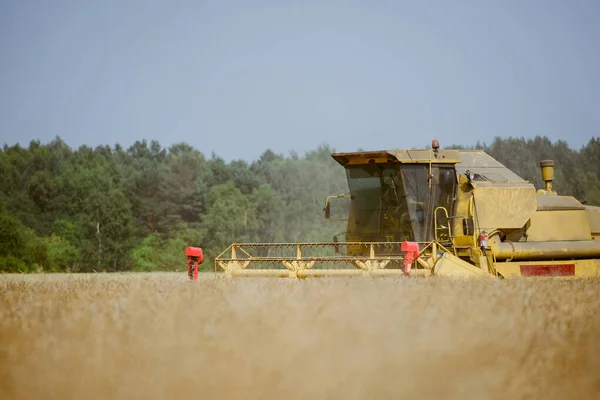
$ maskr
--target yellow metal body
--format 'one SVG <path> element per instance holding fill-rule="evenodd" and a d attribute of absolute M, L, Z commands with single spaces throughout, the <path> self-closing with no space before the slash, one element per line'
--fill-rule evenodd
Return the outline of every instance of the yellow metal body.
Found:
<path fill-rule="evenodd" d="M 437 261 L 433 267 L 432 274 L 440 276 L 464 278 L 462 277 L 475 278 L 489 278 L 493 276 L 482 269 L 475 266 L 449 253 L 444 253 Z"/>
<path fill-rule="evenodd" d="M 387 276 L 404 275 L 404 254 L 401 250 L 401 242 L 418 242 L 420 251 L 410 269 L 410 276 L 493 277 L 561 277 L 600 276 L 600 207 L 585 205 L 573 197 L 556 193 L 553 188 L 554 164 L 553 160 L 543 160 L 540 165 L 545 187 L 539 190 L 483 151 L 443 150 L 433 149 L 336 153 L 331 155 L 347 172 L 350 192 L 335 197 L 346 197 L 350 202 L 345 242 L 324 243 L 233 244 L 215 259 L 215 266 L 227 276 L 272 276 L 296 278 L 323 276 Z M 329 217 L 329 197 L 324 210 L 325 218 Z"/>

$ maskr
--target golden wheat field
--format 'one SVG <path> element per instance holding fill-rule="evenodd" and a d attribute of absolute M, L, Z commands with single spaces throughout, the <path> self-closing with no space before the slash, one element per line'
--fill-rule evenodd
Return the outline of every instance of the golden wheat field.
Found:
<path fill-rule="evenodd" d="M 385 398 L 430 399 L 599 399 L 600 391 L 600 280 L 525 280 L 461 281 L 442 279 L 393 279 L 333 278 L 291 282 L 285 279 L 247 279 L 228 281 L 203 274 L 198 282 L 189 282 L 184 274 L 100 274 L 92 275 L 52 275 L 0 276 L 0 399 L 172 399 L 195 398 L 294 399 L 317 398 L 356 399 Z"/>

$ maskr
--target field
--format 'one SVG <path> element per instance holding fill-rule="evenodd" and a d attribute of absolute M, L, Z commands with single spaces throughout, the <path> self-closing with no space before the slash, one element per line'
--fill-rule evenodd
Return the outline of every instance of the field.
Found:
<path fill-rule="evenodd" d="M 100 274 L 92 275 L 52 275 L 0 276 L 0 399 L 68 399 L 291 398 L 532 399 L 600 399 L 600 280 L 522 280 L 466 282 L 437 279 L 318 279 L 295 282 L 273 279 L 222 280 L 207 274 L 194 284 L 186 280 L 185 274 Z"/>

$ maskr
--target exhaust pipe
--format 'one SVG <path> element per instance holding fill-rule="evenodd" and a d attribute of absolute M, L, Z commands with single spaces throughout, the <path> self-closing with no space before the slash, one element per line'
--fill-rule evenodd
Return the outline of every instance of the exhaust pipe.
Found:
<path fill-rule="evenodd" d="M 554 160 L 544 160 L 540 162 L 542 177 L 545 183 L 545 190 L 546 194 L 556 194 L 553 189 L 552 185 L 554 177 Z"/>

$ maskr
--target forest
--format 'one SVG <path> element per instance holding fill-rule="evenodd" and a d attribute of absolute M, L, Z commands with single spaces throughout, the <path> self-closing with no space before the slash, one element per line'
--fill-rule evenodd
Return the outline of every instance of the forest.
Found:
<path fill-rule="evenodd" d="M 321 146 L 301 156 L 294 152 L 284 155 L 267 150 L 255 161 L 234 160 L 228 163 L 215 154 L 207 155 L 183 142 L 165 148 L 155 141 L 138 141 L 127 149 L 119 145 L 71 148 L 58 137 L 46 144 L 31 140 L 28 147 L 4 145 L 0 157 L 0 272 L 55 272 L 182 271 L 186 269 L 185 246 L 202 246 L 206 257 L 203 268 L 212 270 L 212 259 L 233 242 L 274 242 L 327 241 L 345 230 L 344 222 L 323 220 L 322 211 L 326 196 L 348 191 L 344 170 L 329 155 L 336 150 L 327 146 Z M 538 188 L 543 187 L 539 165 L 541 159 L 555 159 L 555 190 L 594 205 L 600 205 L 600 138 L 592 138 L 579 150 L 570 149 L 565 141 L 552 142 L 546 136 L 531 138 L 495 138 L 491 144 L 476 144 L 470 147 L 455 145 L 447 148 L 483 149 Z"/>

